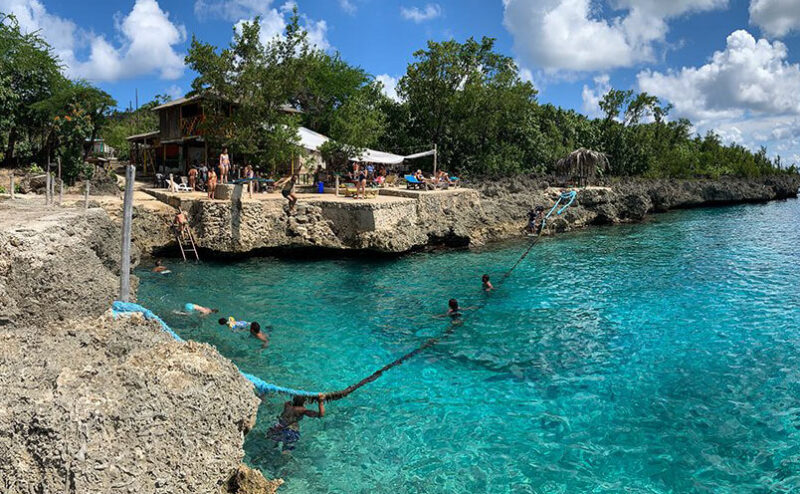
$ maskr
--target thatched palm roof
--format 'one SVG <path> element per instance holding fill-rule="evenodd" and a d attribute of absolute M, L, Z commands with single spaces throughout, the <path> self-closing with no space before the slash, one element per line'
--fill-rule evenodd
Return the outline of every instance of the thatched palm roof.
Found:
<path fill-rule="evenodd" d="M 581 148 L 574 151 L 564 158 L 558 161 L 556 165 L 556 169 L 559 174 L 569 175 L 583 179 L 590 179 L 610 169 L 609 161 L 607 155 L 604 153 L 584 148 Z"/>

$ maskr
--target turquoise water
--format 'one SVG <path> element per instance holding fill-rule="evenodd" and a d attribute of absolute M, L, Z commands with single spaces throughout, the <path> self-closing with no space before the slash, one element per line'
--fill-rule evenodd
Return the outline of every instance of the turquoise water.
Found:
<path fill-rule="evenodd" d="M 658 216 L 646 224 L 593 229 L 542 241 L 500 290 L 487 295 L 480 291 L 480 275 L 487 271 L 495 279 L 518 258 L 524 243 L 503 244 L 478 252 L 463 251 L 415 254 L 394 260 L 362 258 L 321 261 L 258 259 L 229 263 L 173 264 L 169 277 L 141 271 L 140 301 L 158 313 L 183 336 L 211 343 L 245 370 L 278 384 L 313 390 L 341 389 L 445 328 L 447 322 L 430 316 L 445 311 L 447 298 L 456 297 L 466 306 L 488 302 L 481 312 L 471 313 L 448 341 L 396 369 L 346 399 L 330 404 L 325 419 L 302 421 L 302 438 L 293 455 L 281 455 L 263 435 L 282 405 L 278 397 L 261 406 L 258 425 L 246 440 L 247 461 L 269 476 L 286 478 L 283 492 L 401 493 L 524 492 L 790 492 L 800 487 L 800 202 L 789 202 L 676 212 Z M 273 325 L 270 348 L 262 351 L 254 338 L 221 330 L 215 320 L 172 314 L 187 301 L 217 307 L 224 313 Z"/>

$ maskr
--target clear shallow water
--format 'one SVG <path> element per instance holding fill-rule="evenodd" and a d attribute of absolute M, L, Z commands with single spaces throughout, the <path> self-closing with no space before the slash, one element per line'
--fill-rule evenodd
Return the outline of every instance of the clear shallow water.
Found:
<path fill-rule="evenodd" d="M 542 241 L 481 312 L 471 314 L 448 341 L 394 370 L 346 399 L 330 404 L 325 420 L 303 420 L 301 441 L 292 456 L 281 455 L 264 436 L 284 400 L 276 397 L 261 407 L 258 424 L 246 441 L 247 461 L 269 476 L 286 478 L 283 492 L 403 493 L 410 492 L 787 492 L 800 488 L 800 205 L 799 201 L 688 211 L 660 215 L 648 224 L 594 229 Z M 479 276 L 486 271 L 496 280 L 516 260 L 525 244 L 511 243 L 480 252 L 424 253 L 393 260 L 281 261 L 267 258 L 232 263 L 172 264 L 169 277 L 141 271 L 140 301 L 159 314 L 184 337 L 211 343 L 245 370 L 278 384 L 313 390 L 341 389 L 445 328 L 447 322 L 430 317 L 445 310 L 447 298 L 456 297 L 466 306 L 483 302 Z M 219 308 L 225 314 L 273 325 L 270 348 L 262 351 L 254 339 L 222 330 L 215 320 L 172 314 L 188 301 Z"/>

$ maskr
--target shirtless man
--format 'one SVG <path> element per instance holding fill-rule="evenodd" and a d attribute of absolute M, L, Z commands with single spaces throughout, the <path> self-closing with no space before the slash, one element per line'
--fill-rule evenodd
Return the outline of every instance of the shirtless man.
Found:
<path fill-rule="evenodd" d="M 186 230 L 188 223 L 186 213 L 180 208 L 174 219 L 173 224 L 177 231 L 182 237 Z"/>
<path fill-rule="evenodd" d="M 157 259 L 155 262 L 155 266 L 152 270 L 152 272 L 159 273 L 163 273 L 165 274 L 169 272 L 168 267 L 164 266 L 161 260 Z"/>
<path fill-rule="evenodd" d="M 297 441 L 300 439 L 299 423 L 304 417 L 321 418 L 325 415 L 324 402 L 324 394 L 320 393 L 318 396 L 318 411 L 309 410 L 304 406 L 307 398 L 302 396 L 294 396 L 292 400 L 284 403 L 283 412 L 279 415 L 277 423 L 268 430 L 267 437 L 277 443 L 283 443 L 283 452 L 287 453 L 293 450 Z"/>

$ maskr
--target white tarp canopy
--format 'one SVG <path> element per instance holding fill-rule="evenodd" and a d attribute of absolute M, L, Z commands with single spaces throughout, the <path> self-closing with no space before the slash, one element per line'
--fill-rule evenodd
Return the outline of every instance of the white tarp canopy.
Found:
<path fill-rule="evenodd" d="M 349 158 L 353 161 L 359 161 L 391 165 L 399 164 L 408 159 L 412 159 L 432 155 L 436 152 L 432 150 L 408 156 L 402 156 L 382 151 L 367 149 L 359 156 Z M 322 145 L 331 139 L 327 137 L 304 127 L 299 127 L 298 132 L 300 140 L 300 146 L 310 151 L 319 151 Z"/>

